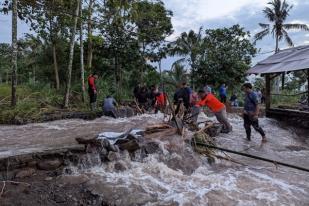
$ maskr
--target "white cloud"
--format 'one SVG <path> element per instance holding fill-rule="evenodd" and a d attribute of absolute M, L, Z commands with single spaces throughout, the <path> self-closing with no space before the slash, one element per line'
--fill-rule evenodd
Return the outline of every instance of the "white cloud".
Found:
<path fill-rule="evenodd" d="M 295 19 L 291 21 L 288 23 L 297 24 L 307 24 L 308 26 L 308 21 L 300 20 Z"/>
<path fill-rule="evenodd" d="M 164 0 L 164 1 L 168 8 L 172 8 L 175 12 L 176 16 L 180 15 L 186 18 L 190 21 L 194 20 L 195 21 L 199 21 L 213 19 L 222 17 L 230 15 L 235 12 L 246 6 L 251 6 L 258 7 L 265 6 L 269 0 Z"/>
<path fill-rule="evenodd" d="M 261 11 L 261 8 L 265 7 L 266 3 L 270 0 L 163 0 L 168 9 L 173 10 L 174 16 L 172 19 L 173 27 L 174 25 L 175 34 L 169 38 L 170 40 L 174 38 L 182 32 L 191 29 L 198 30 L 201 25 L 206 22 L 210 20 L 214 20 L 220 18 L 225 18 L 236 21 L 234 16 L 238 12 L 246 9 L 251 15 L 255 15 L 258 13 L 255 11 Z"/>
<path fill-rule="evenodd" d="M 172 21 L 175 32 L 168 40 L 172 40 L 178 35 L 182 32 L 187 31 L 190 29 L 197 31 L 199 27 L 208 22 L 218 19 L 226 18 L 227 20 L 231 20 L 238 24 L 239 19 L 234 16 L 241 12 L 246 12 L 248 15 L 248 17 L 258 15 L 262 15 L 262 9 L 267 6 L 267 3 L 271 0 L 163 0 L 168 9 L 172 10 L 174 14 Z M 300 0 L 288 0 L 289 5 L 294 5 L 294 10 L 299 4 Z"/>

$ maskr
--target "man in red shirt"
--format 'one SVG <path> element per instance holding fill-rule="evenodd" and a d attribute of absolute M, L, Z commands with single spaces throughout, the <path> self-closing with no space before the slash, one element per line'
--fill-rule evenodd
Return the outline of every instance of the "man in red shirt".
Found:
<path fill-rule="evenodd" d="M 97 90 L 95 82 L 98 77 L 99 76 L 95 73 L 92 73 L 88 78 L 88 92 L 90 100 L 90 107 L 91 111 L 95 111 L 96 109 L 97 92 Z"/>
<path fill-rule="evenodd" d="M 222 124 L 223 124 L 223 128 L 222 132 L 224 133 L 228 133 L 232 131 L 232 127 L 229 122 L 227 118 L 226 109 L 225 105 L 218 100 L 212 93 L 208 93 L 203 90 L 199 90 L 198 95 L 200 99 L 201 100 L 197 102 L 196 107 L 201 108 L 199 107 L 207 106 L 215 115 L 218 121 Z"/>

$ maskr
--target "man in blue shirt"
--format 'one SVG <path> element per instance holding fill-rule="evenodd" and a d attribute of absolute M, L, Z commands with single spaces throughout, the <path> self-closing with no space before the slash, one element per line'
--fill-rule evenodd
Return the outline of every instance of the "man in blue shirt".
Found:
<path fill-rule="evenodd" d="M 105 116 L 108 116 L 116 118 L 118 117 L 117 112 L 115 107 L 117 106 L 117 102 L 116 101 L 112 96 L 109 95 L 105 98 L 103 106 L 103 111 Z"/>
<path fill-rule="evenodd" d="M 226 84 L 222 84 L 219 90 L 220 101 L 223 103 L 226 103 L 227 93 L 227 89 L 225 85 Z"/>
<path fill-rule="evenodd" d="M 263 143 L 266 142 L 266 137 L 265 133 L 261 127 L 259 125 L 258 118 L 259 112 L 258 97 L 256 93 L 252 91 L 252 85 L 249 83 L 245 83 L 242 88 L 245 93 L 244 111 L 243 114 L 244 121 L 244 125 L 246 132 L 247 138 L 250 142 L 251 138 L 251 127 L 252 125 L 254 129 L 261 134 Z"/>

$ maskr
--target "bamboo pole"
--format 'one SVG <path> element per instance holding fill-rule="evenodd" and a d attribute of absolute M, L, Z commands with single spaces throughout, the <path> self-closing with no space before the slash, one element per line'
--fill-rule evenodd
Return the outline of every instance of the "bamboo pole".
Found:
<path fill-rule="evenodd" d="M 243 156 L 259 160 L 276 164 L 277 165 L 281 165 L 287 167 L 288 167 L 299 170 L 307 172 L 309 172 L 309 169 L 298 166 L 293 165 L 282 162 L 269 159 L 253 155 L 245 153 L 235 151 L 228 149 L 223 148 L 212 145 L 208 145 L 203 143 L 196 142 L 197 145 L 204 146 L 210 148 L 219 150 Z"/>

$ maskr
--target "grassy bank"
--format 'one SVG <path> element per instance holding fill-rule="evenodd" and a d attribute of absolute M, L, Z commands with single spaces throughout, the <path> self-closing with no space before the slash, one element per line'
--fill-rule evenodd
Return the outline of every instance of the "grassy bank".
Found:
<path fill-rule="evenodd" d="M 34 122 L 39 121 L 43 118 L 41 117 L 50 114 L 70 112 L 89 112 L 87 103 L 83 103 L 82 100 L 81 94 L 77 92 L 72 92 L 70 108 L 66 109 L 67 110 L 62 109 L 63 95 L 63 91 L 57 91 L 46 86 L 35 86 L 23 85 L 17 87 L 17 104 L 15 108 L 11 108 L 10 104 L 11 90 L 10 85 L 2 84 L 0 86 L 0 124 L 6 124 L 22 122 Z"/>

